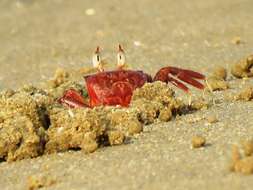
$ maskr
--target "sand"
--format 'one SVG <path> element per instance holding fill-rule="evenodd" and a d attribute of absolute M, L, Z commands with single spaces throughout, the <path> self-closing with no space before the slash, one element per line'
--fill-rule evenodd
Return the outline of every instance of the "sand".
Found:
<path fill-rule="evenodd" d="M 208 75 L 217 66 L 222 66 L 229 70 L 227 78 L 231 89 L 223 91 L 214 92 L 214 101 L 216 105 L 200 111 L 178 117 L 169 122 L 152 124 L 144 127 L 144 132 L 131 139 L 128 144 L 102 148 L 91 154 L 87 154 L 81 151 L 72 151 L 47 155 L 41 157 L 9 163 L 5 162 L 0 162 L 0 179 L 1 189 L 27 189 L 30 184 L 36 187 L 36 179 L 41 180 L 46 189 L 182 189 L 251 189 L 253 184 L 253 175 L 244 175 L 230 171 L 229 167 L 231 156 L 231 150 L 234 144 L 240 144 L 241 140 L 252 138 L 253 121 L 252 112 L 253 101 L 240 100 L 232 102 L 230 97 L 241 92 L 243 88 L 253 84 L 253 79 L 244 80 L 231 77 L 230 69 L 234 63 L 252 54 L 252 33 L 253 17 L 251 0 L 226 0 L 221 2 L 217 0 L 175 1 L 149 0 L 131 1 L 84 1 L 78 0 L 73 2 L 57 0 L 53 1 L 12 1 L 2 0 L 0 4 L 0 89 L 16 88 L 28 83 L 37 84 L 53 76 L 54 71 L 59 67 L 70 69 L 77 69 L 91 66 L 90 57 L 98 44 L 102 47 L 104 57 L 108 63 L 106 68 L 114 68 L 117 44 L 121 43 L 125 49 L 127 57 L 127 62 L 130 68 L 141 69 L 153 75 L 162 66 L 172 65 L 195 70 Z M 197 135 L 203 136 L 206 140 L 206 146 L 196 149 L 191 149 L 191 138 Z M 215 115 L 218 121 L 213 123 L 208 122 L 209 115 Z M 184 93 L 176 90 L 177 95 L 187 99 Z M 241 43 L 232 43 L 239 35 Z M 192 90 L 193 97 L 201 93 L 196 90 Z"/>

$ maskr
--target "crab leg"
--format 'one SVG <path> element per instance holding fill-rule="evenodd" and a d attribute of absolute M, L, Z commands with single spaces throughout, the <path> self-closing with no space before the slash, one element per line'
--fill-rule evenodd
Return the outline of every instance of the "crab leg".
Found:
<path fill-rule="evenodd" d="M 186 85 L 179 81 L 180 80 L 187 83 L 197 88 L 202 89 L 204 88 L 204 85 L 195 79 L 203 80 L 206 77 L 200 73 L 194 71 L 183 69 L 182 69 L 175 67 L 164 67 L 158 71 L 154 78 L 154 81 L 159 80 L 165 82 L 169 82 L 188 93 L 188 89 Z M 179 80 L 178 80 L 174 78 L 178 78 Z"/>
<path fill-rule="evenodd" d="M 67 107 L 74 108 L 87 107 L 91 107 L 86 103 L 85 102 L 82 96 L 74 89 L 70 89 L 66 91 L 65 91 L 64 95 L 58 100 L 59 102 L 60 103 L 67 106 Z"/>
<path fill-rule="evenodd" d="M 189 77 L 197 79 L 205 79 L 205 76 L 202 74 L 191 70 L 176 68 L 178 67 L 164 67 L 166 68 L 162 68 L 164 69 L 168 68 L 169 69 L 171 74 L 176 75 L 183 72 L 184 73 Z"/>
<path fill-rule="evenodd" d="M 200 89 L 204 89 L 204 85 L 196 80 L 192 78 L 190 78 L 188 74 L 184 72 L 180 72 L 177 76 L 177 78 L 178 78 L 183 81 L 191 85 Z"/>
<path fill-rule="evenodd" d="M 178 80 L 177 80 L 172 77 L 169 77 L 168 75 L 168 80 L 165 82 L 169 82 L 175 86 L 185 91 L 186 92 L 190 91 L 189 90 L 187 86 Z"/>

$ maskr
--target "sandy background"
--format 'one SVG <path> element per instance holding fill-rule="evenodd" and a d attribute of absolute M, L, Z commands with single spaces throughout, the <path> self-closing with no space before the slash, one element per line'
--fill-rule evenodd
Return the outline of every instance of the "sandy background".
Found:
<path fill-rule="evenodd" d="M 27 83 L 36 84 L 52 76 L 56 68 L 61 67 L 72 69 L 91 65 L 90 58 L 96 46 L 100 45 L 104 51 L 104 57 L 111 66 L 116 62 L 116 53 L 117 44 L 121 43 L 126 50 L 128 63 L 132 68 L 140 69 L 153 74 L 162 66 L 174 65 L 199 71 L 207 74 L 214 66 L 221 65 L 229 69 L 231 65 L 239 59 L 251 54 L 253 49 L 253 27 L 252 0 L 195 0 L 189 1 L 185 0 L 169 1 L 155 0 L 100 1 L 76 0 L 72 1 L 54 0 L 37 1 L 33 0 L 0 0 L 0 89 L 14 88 Z M 51 155 L 29 160 L 25 160 L 12 163 L 0 162 L 0 189 L 27 189 L 27 177 L 33 175 L 44 174 L 56 179 L 56 183 L 47 189 L 179 189 L 252 189 L 253 183 L 253 176 L 245 176 L 228 172 L 228 167 L 230 155 L 231 145 L 240 141 L 240 139 L 252 137 L 253 123 L 252 111 L 253 102 L 221 102 L 210 109 L 183 116 L 171 122 L 147 126 L 144 133 L 131 140 L 130 144 L 114 147 L 103 148 L 92 154 L 88 155 L 81 152 L 70 152 Z M 196 134 L 201 134 L 207 138 L 209 146 L 193 151 L 190 146 L 191 137 Z M 194 118 L 204 118 L 215 114 L 220 121 L 211 125 L 204 119 L 191 123 Z M 242 87 L 241 80 L 233 80 L 233 92 Z M 243 43 L 237 45 L 231 43 L 232 39 L 239 35 Z M 216 98 L 222 98 L 223 93 L 215 93 Z M 87 14 L 87 9 L 92 9 L 94 14 Z M 249 79 L 248 84 L 253 82 Z"/>

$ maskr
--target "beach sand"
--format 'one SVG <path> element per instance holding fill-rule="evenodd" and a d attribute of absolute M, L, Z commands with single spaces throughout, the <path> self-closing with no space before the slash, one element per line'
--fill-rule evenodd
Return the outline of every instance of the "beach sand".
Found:
<path fill-rule="evenodd" d="M 44 189 L 192 189 L 251 189 L 253 185 L 253 175 L 247 175 L 231 172 L 229 168 L 231 157 L 231 151 L 234 144 L 240 144 L 241 140 L 253 138 L 253 101 L 230 101 L 225 97 L 238 93 L 244 87 L 253 84 L 253 79 L 246 80 L 236 79 L 229 73 L 233 64 L 252 53 L 253 41 L 253 17 L 252 10 L 253 2 L 249 0 L 226 0 L 222 1 L 214 0 L 197 0 L 191 1 L 183 0 L 173 1 L 153 0 L 103 1 L 95 0 L 91 2 L 79 0 L 74 1 L 52 0 L 37 1 L 33 0 L 22 1 L 12 0 L 1 0 L 0 8 L 0 89 L 17 88 L 25 84 L 37 85 L 51 77 L 57 68 L 74 69 L 91 66 L 91 56 L 97 45 L 101 46 L 104 58 L 108 64 L 105 69 L 115 69 L 117 47 L 119 43 L 124 47 L 129 67 L 135 69 L 140 69 L 154 75 L 159 68 L 170 65 L 195 70 L 208 75 L 217 66 L 224 66 L 228 72 L 228 79 L 231 89 L 214 93 L 213 97 L 217 104 L 206 109 L 177 117 L 171 121 L 144 126 L 144 132 L 133 137 L 128 144 L 102 148 L 91 154 L 87 154 L 81 151 L 71 151 L 46 155 L 32 159 L 27 159 L 9 163 L 4 161 L 0 163 L 0 183 L 1 189 L 27 189 L 41 183 Z M 196 149 L 192 148 L 191 139 L 198 134 L 206 139 L 206 146 Z M 192 89 L 193 97 L 203 92 Z M 177 96 L 187 96 L 179 90 L 176 90 Z M 216 117 L 217 122 L 210 122 L 210 117 Z"/>

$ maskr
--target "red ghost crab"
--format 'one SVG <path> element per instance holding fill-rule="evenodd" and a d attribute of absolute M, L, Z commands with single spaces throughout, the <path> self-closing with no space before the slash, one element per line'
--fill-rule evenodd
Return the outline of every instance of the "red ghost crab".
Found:
<path fill-rule="evenodd" d="M 101 60 L 99 49 L 98 46 L 92 58 L 93 66 L 99 71 L 96 73 L 88 76 L 84 76 L 86 87 L 88 93 L 89 99 L 89 103 L 86 103 L 84 99 L 80 93 L 73 89 L 66 90 L 64 94 L 59 100 L 60 103 L 67 106 L 71 108 L 84 107 L 88 107 L 92 108 L 96 106 L 105 105 L 115 106 L 116 105 L 124 106 L 125 107 L 129 105 L 134 90 L 143 86 L 147 82 L 161 81 L 172 84 L 186 92 L 190 92 L 188 88 L 183 82 L 187 83 L 199 89 L 203 89 L 204 85 L 196 80 L 204 80 L 205 76 L 204 75 L 194 71 L 169 66 L 160 69 L 153 78 L 148 74 L 144 73 L 143 71 L 129 70 L 123 69 L 126 60 L 124 52 L 120 44 L 117 56 L 117 69 L 113 71 L 104 71 Z"/>

